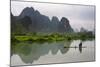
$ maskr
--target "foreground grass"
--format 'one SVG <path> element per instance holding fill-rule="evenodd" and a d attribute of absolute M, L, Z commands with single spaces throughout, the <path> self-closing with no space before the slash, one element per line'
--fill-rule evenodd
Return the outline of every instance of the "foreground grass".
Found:
<path fill-rule="evenodd" d="M 69 33 L 65 34 L 53 33 L 51 34 L 47 34 L 43 35 L 41 34 L 27 35 L 13 35 L 11 39 L 13 40 L 10 40 L 14 42 L 19 41 L 26 41 L 39 42 L 46 42 L 49 41 L 47 42 L 52 41 L 56 41 L 69 40 L 78 40 L 76 39 L 85 40 L 90 40 L 95 38 L 95 36 L 91 34 L 87 33 L 71 33 L 67 34 Z"/>

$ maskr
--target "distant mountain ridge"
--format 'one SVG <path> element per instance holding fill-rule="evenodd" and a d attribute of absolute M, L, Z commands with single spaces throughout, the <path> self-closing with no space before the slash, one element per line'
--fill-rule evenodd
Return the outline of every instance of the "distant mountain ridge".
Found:
<path fill-rule="evenodd" d="M 42 15 L 38 10 L 34 10 L 34 8 L 32 7 L 26 7 L 26 9 L 25 7 L 19 16 L 13 16 L 12 12 L 11 15 L 11 26 L 12 32 L 24 33 L 29 32 L 45 32 L 49 33 L 56 32 L 62 33 L 73 32 L 73 31 L 72 27 L 71 27 L 68 19 L 64 17 L 63 16 L 61 20 L 57 19 L 59 18 L 55 16 L 53 16 L 51 20 L 50 20 L 48 16 Z"/>

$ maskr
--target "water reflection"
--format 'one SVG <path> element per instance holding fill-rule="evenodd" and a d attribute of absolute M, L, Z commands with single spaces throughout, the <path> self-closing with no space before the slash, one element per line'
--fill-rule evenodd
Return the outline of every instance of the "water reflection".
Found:
<path fill-rule="evenodd" d="M 61 50 L 59 51 L 63 54 L 67 53 L 71 44 L 71 41 L 64 41 L 66 42 L 61 41 L 63 42 L 59 42 L 47 43 L 48 42 L 44 43 L 36 43 L 26 42 L 16 43 L 16 45 L 13 50 L 13 54 L 18 54 L 24 63 L 33 63 L 34 61 L 39 59 L 41 55 L 42 56 L 45 55 L 49 53 L 50 50 L 52 54 L 55 55 L 56 55 L 59 50 Z M 67 48 L 64 48 L 65 45 Z"/>
<path fill-rule="evenodd" d="M 11 54 L 12 52 L 11 60 L 11 64 L 12 66 L 17 65 L 24 65 L 39 64 L 54 63 L 70 62 L 83 61 L 90 61 L 94 60 L 94 40 L 92 41 L 84 41 L 78 40 L 74 40 L 72 41 L 68 41 L 52 42 L 47 43 L 49 42 L 36 43 L 35 41 L 35 43 L 31 42 L 27 42 L 13 43 L 12 45 L 12 49 L 13 47 Z"/>

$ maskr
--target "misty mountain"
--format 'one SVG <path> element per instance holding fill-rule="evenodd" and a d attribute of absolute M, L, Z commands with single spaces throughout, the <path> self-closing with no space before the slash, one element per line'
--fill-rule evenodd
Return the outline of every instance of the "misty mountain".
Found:
<path fill-rule="evenodd" d="M 62 18 L 60 22 L 58 27 L 58 31 L 63 33 L 66 32 L 73 32 L 73 30 L 70 25 L 69 22 L 69 20 L 67 18 L 63 17 Z"/>
<path fill-rule="evenodd" d="M 46 33 L 59 32 L 60 33 L 73 32 L 73 29 L 71 27 L 68 19 L 64 17 L 61 17 L 63 18 L 59 21 L 58 17 L 54 16 L 53 16 L 51 20 L 50 20 L 48 16 L 42 15 L 38 10 L 34 10 L 34 8 L 30 7 L 26 7 L 26 9 L 25 7 L 19 16 L 13 16 L 12 12 L 11 15 L 11 26 L 12 32 L 26 33 L 27 32 L 46 32 L 44 33 L 48 32 Z"/>
<path fill-rule="evenodd" d="M 19 17 L 16 17 L 11 14 L 11 31 L 17 34 L 18 34 L 22 33 L 20 34 L 24 33 L 23 34 L 27 32 L 28 32 L 29 28 L 29 24 L 31 23 L 31 19 L 27 16 L 25 16 L 25 17 L 18 20 Z"/>
<path fill-rule="evenodd" d="M 58 32 L 59 19 L 55 16 L 53 16 L 51 20 L 50 27 L 52 32 Z"/>

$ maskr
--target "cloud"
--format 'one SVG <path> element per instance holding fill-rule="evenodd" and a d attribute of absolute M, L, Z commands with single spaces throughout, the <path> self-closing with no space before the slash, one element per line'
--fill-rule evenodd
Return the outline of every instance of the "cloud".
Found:
<path fill-rule="evenodd" d="M 93 6 L 88 6 L 83 9 L 81 9 L 80 16 L 79 15 L 80 19 L 87 20 L 95 20 L 95 7 Z"/>

